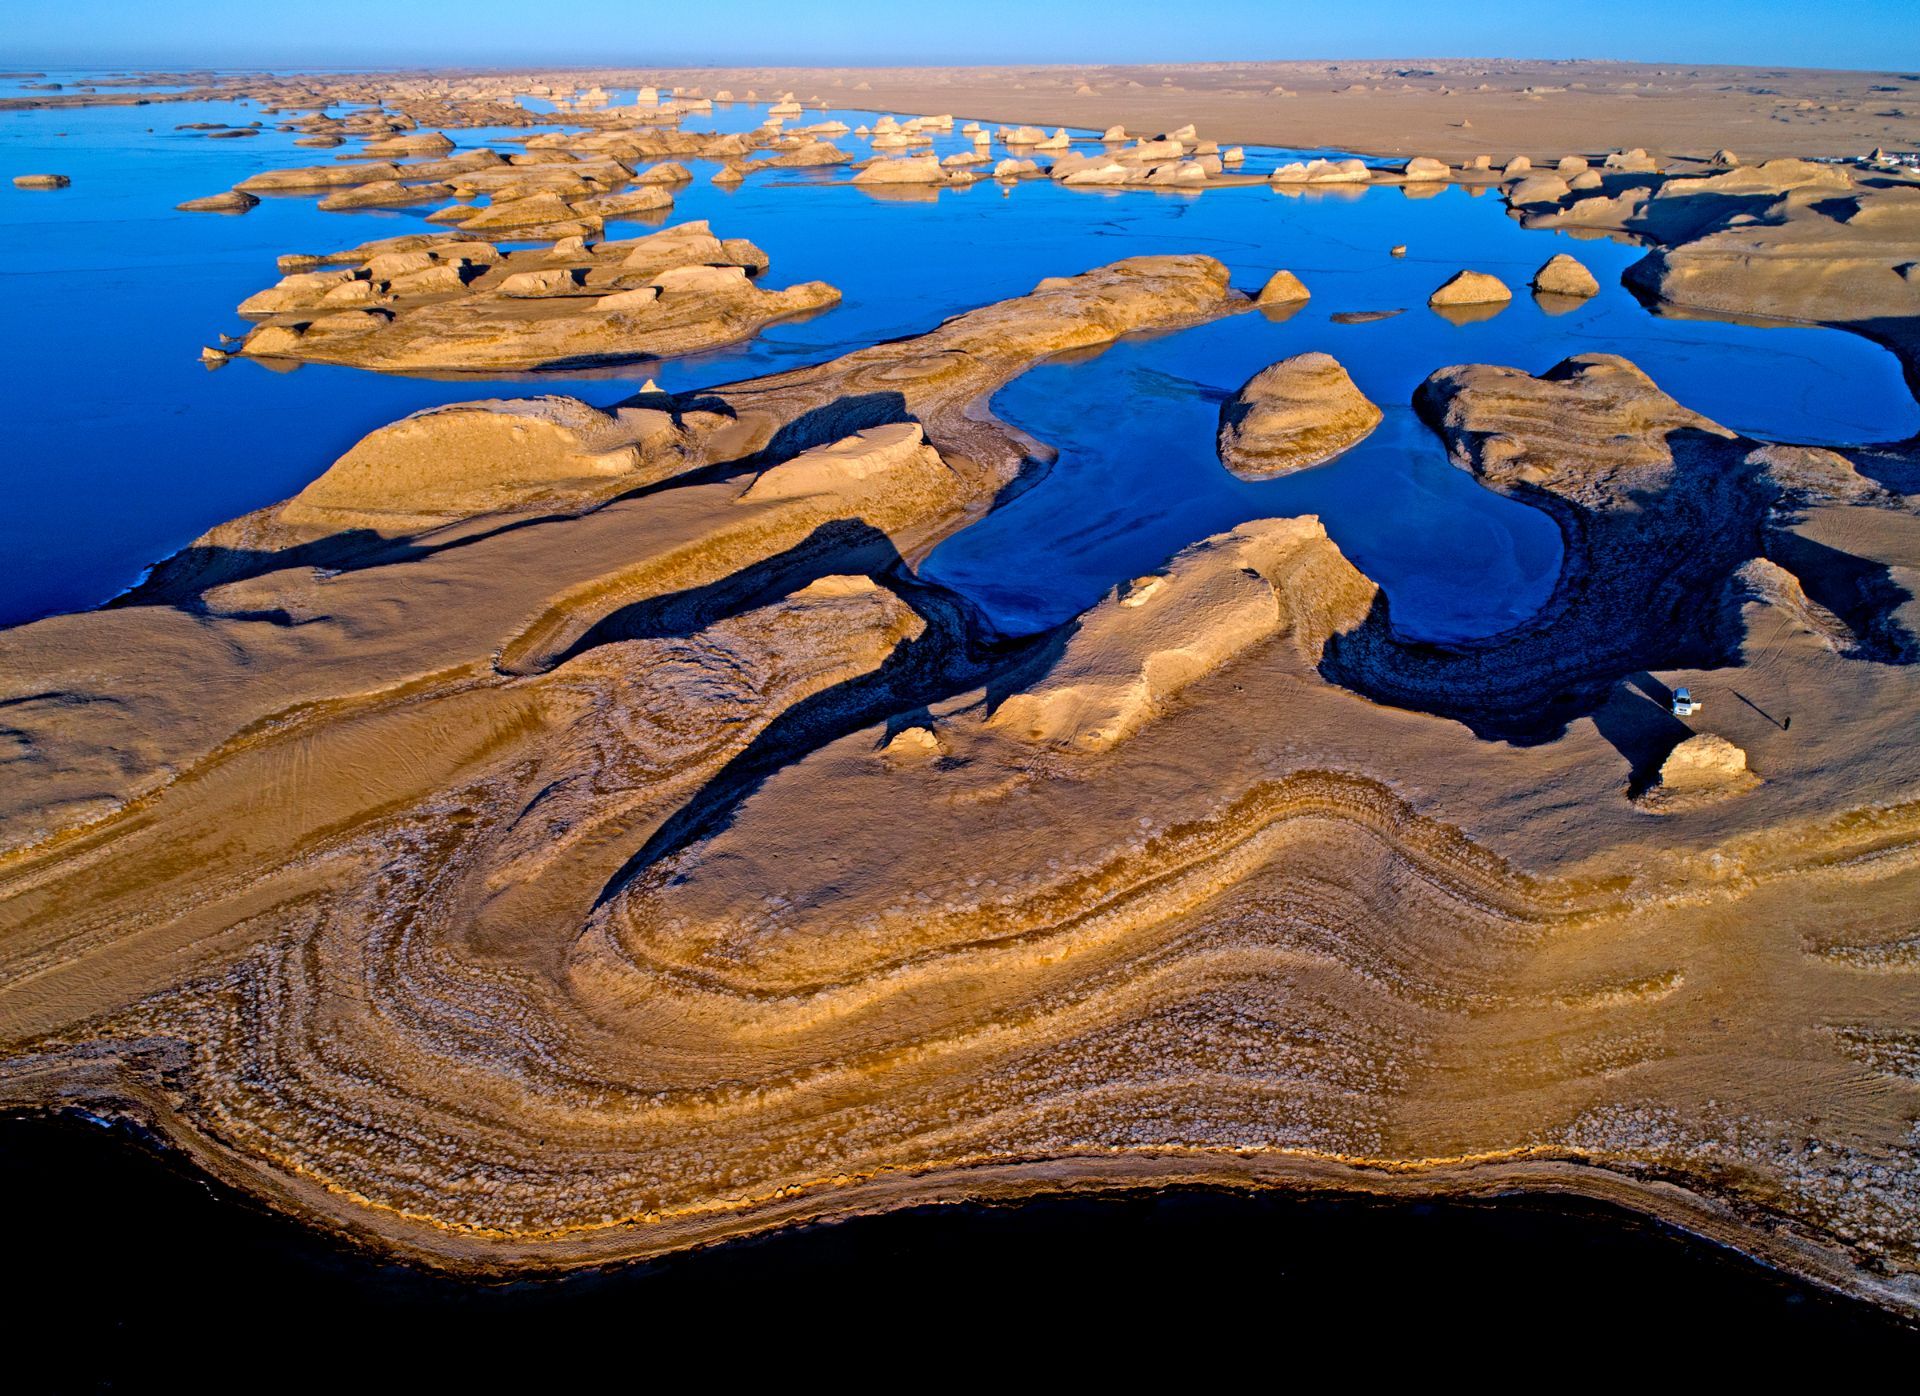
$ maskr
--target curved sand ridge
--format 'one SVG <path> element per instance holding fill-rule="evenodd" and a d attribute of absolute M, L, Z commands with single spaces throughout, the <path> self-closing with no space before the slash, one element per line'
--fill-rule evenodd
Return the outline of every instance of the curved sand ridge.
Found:
<path fill-rule="evenodd" d="M 561 404 L 465 406 L 376 432 L 299 499 L 217 529 L 123 608 L 31 624 L 0 637 L 7 672 L 34 675 L 7 718 L 31 778 L 8 792 L 0 1097 L 135 1111 L 233 1181 L 336 1227 L 449 1265 L 495 1270 L 638 1256 L 793 1220 L 930 1198 L 1173 1179 L 1453 1187 L 1520 1182 L 1614 1195 L 1893 1303 L 1914 1305 L 1920 1224 L 1911 1085 L 1895 1070 L 1920 997 L 1903 955 L 1920 876 L 1920 776 L 1904 718 L 1920 699 L 1896 607 L 1839 595 L 1830 537 L 1909 567 L 1913 519 L 1836 455 L 1747 443 L 1675 403 L 1624 361 L 1582 357 L 1541 378 L 1477 365 L 1435 374 L 1420 401 L 1463 466 L 1562 519 L 1570 565 L 1549 624 L 1510 639 L 1506 660 L 1401 648 L 1379 595 L 1309 519 L 1264 521 L 1197 544 L 1056 635 L 1012 654 L 977 650 L 960 609 L 902 566 L 1016 482 L 1033 449 L 989 417 L 985 395 L 1040 356 L 1241 308 L 1210 258 L 1142 258 L 1042 286 L 913 339 L 683 401 L 652 393 L 610 414 Z M 1641 756 L 1629 675 L 1696 642 L 1713 665 L 1738 655 L 1759 701 L 1820 690 L 1839 714 L 1768 734 L 1722 693 L 1713 711 L 1766 779 L 1739 797 L 1653 819 L 1627 798 Z M 1425 707 L 1533 718 L 1535 697 L 1501 706 L 1499 664 L 1534 685 L 1565 673 L 1603 698 L 1537 746 L 1491 743 Z"/>

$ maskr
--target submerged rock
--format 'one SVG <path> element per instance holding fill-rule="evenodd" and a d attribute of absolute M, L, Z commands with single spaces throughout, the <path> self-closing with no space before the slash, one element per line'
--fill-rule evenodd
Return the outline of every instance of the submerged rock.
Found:
<path fill-rule="evenodd" d="M 1366 437 L 1382 421 L 1382 411 L 1359 391 L 1342 365 L 1326 353 L 1310 352 L 1283 360 L 1257 373 L 1221 408 L 1217 447 L 1224 465 L 1242 479 L 1262 479 L 1289 474 L 1327 461 Z"/>
<path fill-rule="evenodd" d="M 260 201 L 256 196 L 237 189 L 214 195 L 183 201 L 175 206 L 178 211 L 230 212 L 243 213 L 257 206 Z"/>

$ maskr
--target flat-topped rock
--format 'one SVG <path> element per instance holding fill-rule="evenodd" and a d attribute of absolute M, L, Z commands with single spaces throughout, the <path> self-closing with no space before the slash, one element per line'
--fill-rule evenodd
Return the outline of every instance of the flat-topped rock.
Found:
<path fill-rule="evenodd" d="M 1287 305 L 1303 303 L 1310 299 L 1311 293 L 1296 275 L 1288 270 L 1282 269 L 1276 271 L 1263 286 L 1256 299 L 1256 303 L 1263 306 Z"/>
<path fill-rule="evenodd" d="M 257 206 L 260 201 L 258 197 L 240 190 L 230 190 L 222 193 L 183 201 L 175 206 L 178 211 L 189 211 L 243 213 Z"/>
<path fill-rule="evenodd" d="M 589 245 L 580 237 L 504 254 L 492 247 L 455 240 L 428 246 L 388 246 L 358 265 L 324 266 L 292 274 L 242 304 L 242 313 L 268 321 L 248 335 L 239 352 L 249 356 L 340 363 L 389 371 L 484 369 L 511 370 L 690 353 L 747 338 L 769 322 L 835 303 L 839 292 L 818 281 L 774 291 L 761 290 L 750 278 L 768 265 L 765 253 L 745 240 L 716 238 L 702 221 L 636 239 Z M 349 322 L 326 318 L 345 309 L 369 312 Z"/>
<path fill-rule="evenodd" d="M 430 523 L 507 509 L 633 476 L 678 439 L 672 414 L 661 411 L 602 411 L 570 397 L 546 397 L 516 400 L 487 400 L 422 411 L 369 434 L 278 511 L 278 523 L 297 526 L 366 527 L 382 532 L 408 531 Z"/>

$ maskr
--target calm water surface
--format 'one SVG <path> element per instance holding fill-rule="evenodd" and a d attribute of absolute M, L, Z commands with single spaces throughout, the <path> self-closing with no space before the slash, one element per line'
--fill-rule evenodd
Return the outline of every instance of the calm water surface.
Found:
<path fill-rule="evenodd" d="M 944 544 L 924 563 L 927 576 L 968 593 L 1000 628 L 1016 633 L 1055 624 L 1202 535 L 1263 514 L 1317 512 L 1352 559 L 1386 587 L 1400 626 L 1436 640 L 1490 633 L 1531 612 L 1552 585 L 1559 541 L 1539 514 L 1496 497 L 1453 468 L 1406 407 L 1415 385 L 1442 364 L 1487 360 L 1539 371 L 1575 351 L 1624 352 L 1688 405 L 1754 435 L 1834 443 L 1899 438 L 1920 429 L 1920 416 L 1891 355 L 1843 332 L 1658 318 L 1617 285 L 1638 248 L 1520 231 L 1493 196 L 1452 189 L 1414 198 L 1395 189 L 1286 196 L 1261 187 L 1189 195 L 1059 189 L 1046 182 L 880 199 L 844 183 L 845 172 L 759 174 L 732 192 L 711 185 L 712 163 L 697 161 L 672 218 L 709 218 L 719 234 L 751 237 L 772 255 L 771 286 L 824 278 L 844 291 L 840 306 L 729 351 L 581 376 L 404 378 L 318 365 L 278 371 L 244 361 L 210 372 L 196 360 L 200 346 L 245 327 L 231 307 L 276 277 L 273 257 L 425 229 L 424 211 L 321 213 L 310 196 L 274 196 L 244 217 L 176 213 L 172 206 L 273 166 L 327 161 L 337 152 L 294 147 L 291 132 L 217 141 L 174 130 L 182 122 L 262 120 L 250 103 L 185 103 L 0 114 L 0 173 L 58 170 L 75 184 L 53 194 L 0 187 L 0 365 L 9 435 L 0 464 L 0 625 L 98 603 L 211 524 L 295 493 L 364 433 L 413 410 L 482 396 L 567 392 L 607 406 L 652 376 L 671 390 L 703 386 L 820 360 L 879 339 L 925 331 L 951 313 L 1029 290 L 1037 280 L 1141 253 L 1204 252 L 1221 258 L 1250 290 L 1283 265 L 1307 280 L 1314 299 L 1290 319 L 1251 313 L 1183 333 L 1127 342 L 1089 360 L 1042 366 L 999 394 L 1000 413 L 1063 451 L 1053 470 L 1024 496 Z M 1246 485 L 1219 467 L 1211 444 L 1219 400 L 1268 362 L 1313 348 L 1333 352 L 1389 417 L 1370 441 L 1337 463 L 1281 481 Z M 1491 271 L 1518 288 L 1552 252 L 1571 249 L 1593 268 L 1605 291 L 1570 313 L 1550 315 L 1525 296 L 1486 322 L 1457 326 L 1423 308 L 1430 289 L 1464 265 Z M 737 105 L 688 125 L 750 129 L 765 109 Z M 1331 323 L 1333 312 L 1406 308 L 1405 315 L 1355 326 Z M 511 130 L 451 131 L 463 148 L 497 142 Z M 1307 152 L 1250 149 L 1252 172 Z M 871 122 L 873 114 L 843 110 L 804 118 Z M 648 225 L 614 223 L 607 237 L 634 236 Z M 967 144 L 959 135 L 938 139 L 942 155 Z"/>

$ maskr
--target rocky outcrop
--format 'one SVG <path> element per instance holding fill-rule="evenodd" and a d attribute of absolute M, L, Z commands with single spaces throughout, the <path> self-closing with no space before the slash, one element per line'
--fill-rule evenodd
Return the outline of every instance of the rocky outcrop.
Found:
<path fill-rule="evenodd" d="M 1338 642 L 1329 652 L 1327 672 L 1374 698 L 1458 717 L 1482 734 L 1533 742 L 1601 704 L 1621 677 L 1645 670 L 1710 669 L 1730 662 L 1743 639 L 1739 621 L 1723 600 L 1729 581 L 1745 562 L 1764 553 L 1778 491 L 1738 436 L 1672 399 L 1631 363 L 1615 356 L 1582 354 L 1537 377 L 1517 369 L 1480 365 L 1452 367 L 1433 374 L 1415 394 L 1415 409 L 1438 431 L 1454 462 L 1490 487 L 1548 513 L 1559 527 L 1564 554 L 1556 590 L 1538 613 L 1493 640 L 1443 649 L 1401 644 L 1385 624 L 1372 624 Z"/>
<path fill-rule="evenodd" d="M 972 182 L 973 176 L 965 172 L 944 167 L 937 156 L 926 155 L 876 160 L 859 169 L 853 177 L 853 184 L 865 186 L 935 186 L 964 185 Z"/>
<path fill-rule="evenodd" d="M 687 431 L 671 407 L 621 407 L 605 413 L 569 397 L 479 401 L 417 413 L 369 434 L 276 513 L 278 524 L 321 533 L 362 527 L 386 534 L 411 532 L 451 520 L 603 494 L 611 487 L 631 488 L 682 469 Z"/>
<path fill-rule="evenodd" d="M 1064 650 L 1041 677 L 1010 696 L 994 711 L 988 727 L 1015 740 L 1088 753 L 1108 750 L 1135 733 L 1187 687 L 1218 671 L 1251 648 L 1285 638 L 1307 670 L 1317 665 L 1330 636 L 1358 627 L 1376 601 L 1377 589 L 1342 556 L 1316 517 L 1260 520 L 1197 543 L 1174 557 L 1163 571 L 1124 584 L 1079 621 Z"/>
<path fill-rule="evenodd" d="M 1551 257 L 1536 273 L 1532 280 L 1532 288 L 1541 294 L 1583 298 L 1589 298 L 1598 294 L 1599 286 L 1592 274 L 1584 265 L 1570 255 L 1562 253 Z"/>
<path fill-rule="evenodd" d="M 1244 479 L 1263 479 L 1293 473 L 1328 461 L 1370 434 L 1382 419 L 1382 411 L 1359 391 L 1343 367 L 1330 355 L 1314 352 L 1282 360 L 1258 373 L 1221 407 L 1218 446 L 1221 460 L 1231 472 Z"/>
<path fill-rule="evenodd" d="M 1362 160 L 1352 158 L 1340 160 L 1315 159 L 1307 162 L 1292 162 L 1276 168 L 1269 177 L 1272 183 L 1278 185 L 1308 184 L 1312 185 L 1369 183 L 1372 179 L 1372 171 Z"/>
<path fill-rule="evenodd" d="M 1635 800 L 1641 809 L 1658 814 L 1679 814 L 1749 792 L 1762 782 L 1748 767 L 1746 753 L 1722 736 L 1698 732 L 1679 743 L 1661 765 L 1657 780 Z"/>
<path fill-rule="evenodd" d="M 258 205 L 260 201 L 257 196 L 238 190 L 230 190 L 219 194 L 186 200 L 176 205 L 176 210 L 234 213 L 243 213 Z"/>
<path fill-rule="evenodd" d="M 1667 242 L 1628 270 L 1629 283 L 1665 301 L 1724 314 L 1752 314 L 1858 326 L 1891 344 L 1912 365 L 1920 362 L 1920 282 L 1908 272 L 1920 262 L 1920 187 L 1905 184 L 1857 185 L 1839 167 L 1774 161 L 1699 180 L 1670 180 L 1626 225 Z"/>
<path fill-rule="evenodd" d="M 233 187 L 244 192 L 310 191 L 362 184 L 377 181 L 394 181 L 401 178 L 400 168 L 390 162 L 346 163 L 265 170 L 248 177 Z"/>
<path fill-rule="evenodd" d="M 1437 308 L 1502 304 L 1511 300 L 1511 291 L 1498 278 L 1486 273 L 1463 269 L 1429 295 L 1428 304 Z"/>
<path fill-rule="evenodd" d="M 833 167 L 850 163 L 853 157 L 829 140 L 821 139 L 809 139 L 801 144 L 760 162 L 758 167 L 771 168 L 793 168 L 800 169 Z"/>
<path fill-rule="evenodd" d="M 1731 442 L 1736 434 L 1676 402 L 1630 361 L 1611 354 L 1574 355 L 1538 378 L 1519 369 L 1474 365 L 1441 370 L 1427 380 L 1416 395 L 1416 407 L 1441 430 L 1456 461 L 1493 486 L 1508 491 L 1535 489 L 1590 509 L 1629 508 L 1636 493 L 1659 491 L 1669 483 L 1674 466 L 1674 439 L 1688 434 Z"/>
<path fill-rule="evenodd" d="M 50 173 L 31 173 L 12 176 L 12 182 L 15 187 L 25 190 L 49 190 L 65 188 L 71 185 L 71 177 L 64 174 Z"/>
<path fill-rule="evenodd" d="M 685 354 L 747 338 L 767 323 L 832 304 L 838 292 L 820 282 L 763 292 L 749 278 L 766 267 L 765 255 L 744 240 L 719 240 L 704 223 L 689 223 L 638 239 L 501 253 L 490 246 L 459 240 L 372 256 L 360 265 L 291 273 L 276 286 L 242 303 L 241 312 L 267 321 L 247 336 L 239 352 L 252 356 L 339 363 L 388 371 L 440 369 L 523 369 Z"/>
<path fill-rule="evenodd" d="M 1310 292 L 1297 276 L 1289 270 L 1282 269 L 1273 273 L 1256 297 L 1256 303 L 1262 306 L 1298 305 L 1310 299 Z"/>

